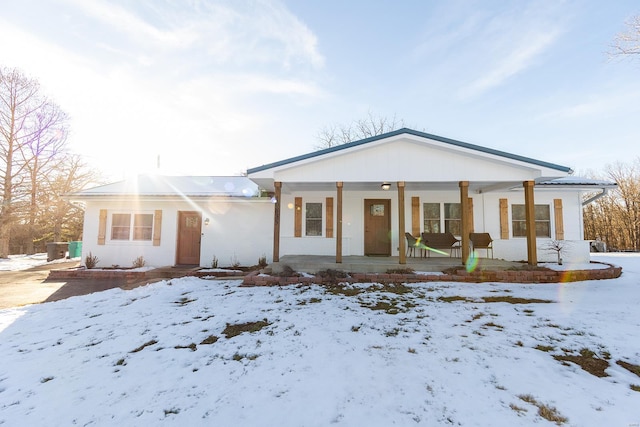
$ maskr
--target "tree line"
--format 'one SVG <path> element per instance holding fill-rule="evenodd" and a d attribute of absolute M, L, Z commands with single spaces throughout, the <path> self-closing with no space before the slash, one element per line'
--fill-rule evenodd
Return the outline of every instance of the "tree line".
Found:
<path fill-rule="evenodd" d="M 604 179 L 616 182 L 619 186 L 614 190 L 610 191 L 585 207 L 583 211 L 585 239 L 592 240 L 599 240 L 605 243 L 609 251 L 640 251 L 640 156 L 630 163 L 619 162 L 606 167 L 605 176 L 593 176 L 598 179 Z"/>
<path fill-rule="evenodd" d="M 31 254 L 45 251 L 47 242 L 77 240 L 81 238 L 83 218 L 83 210 L 64 199 L 63 194 L 82 189 L 96 180 L 96 174 L 88 169 L 80 157 L 68 151 L 67 138 L 69 132 L 68 117 L 57 104 L 44 95 L 37 81 L 26 76 L 20 70 L 0 67 L 0 258 L 7 258 L 9 254 Z"/>

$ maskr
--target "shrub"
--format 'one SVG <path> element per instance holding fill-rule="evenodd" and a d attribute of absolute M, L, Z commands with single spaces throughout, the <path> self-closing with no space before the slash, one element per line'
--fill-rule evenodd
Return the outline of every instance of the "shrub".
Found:
<path fill-rule="evenodd" d="M 266 255 L 263 254 L 259 259 L 258 261 L 258 265 L 262 268 L 268 267 L 267 266 L 267 260 Z"/>
<path fill-rule="evenodd" d="M 317 271 L 316 276 L 322 279 L 323 283 L 336 284 L 343 281 L 350 276 L 346 272 L 339 270 L 329 269 Z"/>
<path fill-rule="evenodd" d="M 295 271 L 288 265 L 284 265 L 279 273 L 275 273 L 274 275 L 280 277 L 298 277 L 301 275 Z"/>
<path fill-rule="evenodd" d="M 145 266 L 146 264 L 146 262 L 143 256 L 140 256 L 135 259 L 132 261 L 133 268 L 141 268 Z"/>
<path fill-rule="evenodd" d="M 85 259 L 85 265 L 87 269 L 90 269 L 95 268 L 99 261 L 98 257 L 91 254 L 93 253 L 89 252 Z"/>
<path fill-rule="evenodd" d="M 231 258 L 231 267 L 234 268 L 238 268 L 240 265 L 240 263 L 236 255 L 234 254 Z"/>
<path fill-rule="evenodd" d="M 388 274 L 414 274 L 415 272 L 413 269 L 409 268 L 396 268 L 392 269 L 389 269 L 385 272 Z"/>
<path fill-rule="evenodd" d="M 214 255 L 212 259 L 211 268 L 218 268 L 218 258 Z"/>

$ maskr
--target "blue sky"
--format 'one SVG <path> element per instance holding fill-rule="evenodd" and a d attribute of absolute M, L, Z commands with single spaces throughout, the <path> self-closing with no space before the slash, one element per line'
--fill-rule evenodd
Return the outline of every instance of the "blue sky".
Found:
<path fill-rule="evenodd" d="M 526 1 L 346 1 L 332 0 L 246 1 L 166 0 L 162 1 L 0 0 L 0 66 L 16 67 L 40 81 L 43 90 L 70 115 L 70 148 L 86 157 L 87 161 L 113 178 L 154 170 L 160 155 L 161 172 L 176 174 L 237 175 L 251 167 L 313 151 L 320 128 L 364 118 L 369 112 L 380 117 L 398 117 L 410 128 L 568 166 L 578 173 L 599 172 L 608 164 L 640 156 L 640 60 L 610 60 L 606 52 L 628 18 L 640 13 L 638 0 Z"/>

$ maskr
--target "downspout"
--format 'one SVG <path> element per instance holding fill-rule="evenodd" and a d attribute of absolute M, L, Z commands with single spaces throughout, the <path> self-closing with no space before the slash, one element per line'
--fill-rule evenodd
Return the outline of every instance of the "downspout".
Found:
<path fill-rule="evenodd" d="M 608 188 L 602 188 L 602 192 L 582 202 L 582 205 L 583 207 L 605 196 L 608 192 Z"/>

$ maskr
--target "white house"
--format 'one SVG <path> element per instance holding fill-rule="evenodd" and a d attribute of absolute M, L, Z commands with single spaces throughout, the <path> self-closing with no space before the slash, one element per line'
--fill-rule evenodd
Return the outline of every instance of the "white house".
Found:
<path fill-rule="evenodd" d="M 144 256 L 149 265 L 195 264 L 209 267 L 214 255 L 222 266 L 234 263 L 253 266 L 262 255 L 272 262 L 285 255 L 331 255 L 340 263 L 343 257 L 353 255 L 396 256 L 400 264 L 405 263 L 405 231 L 417 236 L 422 232 L 451 232 L 461 240 L 461 259 L 469 255 L 469 232 L 487 232 L 493 237 L 494 257 L 512 261 L 527 260 L 531 263 L 555 260 L 555 254 L 546 248 L 551 241 L 565 241 L 564 257 L 566 261 L 588 262 L 590 247 L 583 235 L 582 210 L 584 193 L 602 194 L 617 184 L 574 177 L 571 168 L 408 129 L 401 129 L 381 135 L 249 169 L 246 177 L 140 177 L 132 182 L 121 182 L 76 193 L 69 197 L 86 205 L 83 245 L 83 259 L 89 252 L 99 257 L 103 265 L 128 265 L 138 256 Z"/>
<path fill-rule="evenodd" d="M 83 261 L 89 253 L 99 259 L 98 266 L 105 267 L 115 266 L 130 267 L 134 259 L 142 255 L 147 264 L 152 266 L 197 265 L 211 268 L 214 257 L 218 260 L 219 266 L 231 266 L 235 264 L 247 266 L 257 264 L 260 257 L 269 257 L 273 219 L 273 205 L 267 197 L 260 197 L 257 185 L 245 177 L 175 176 L 150 176 L 137 176 L 131 179 L 86 190 L 70 195 L 71 200 L 82 203 L 85 207 L 82 256 Z"/>

